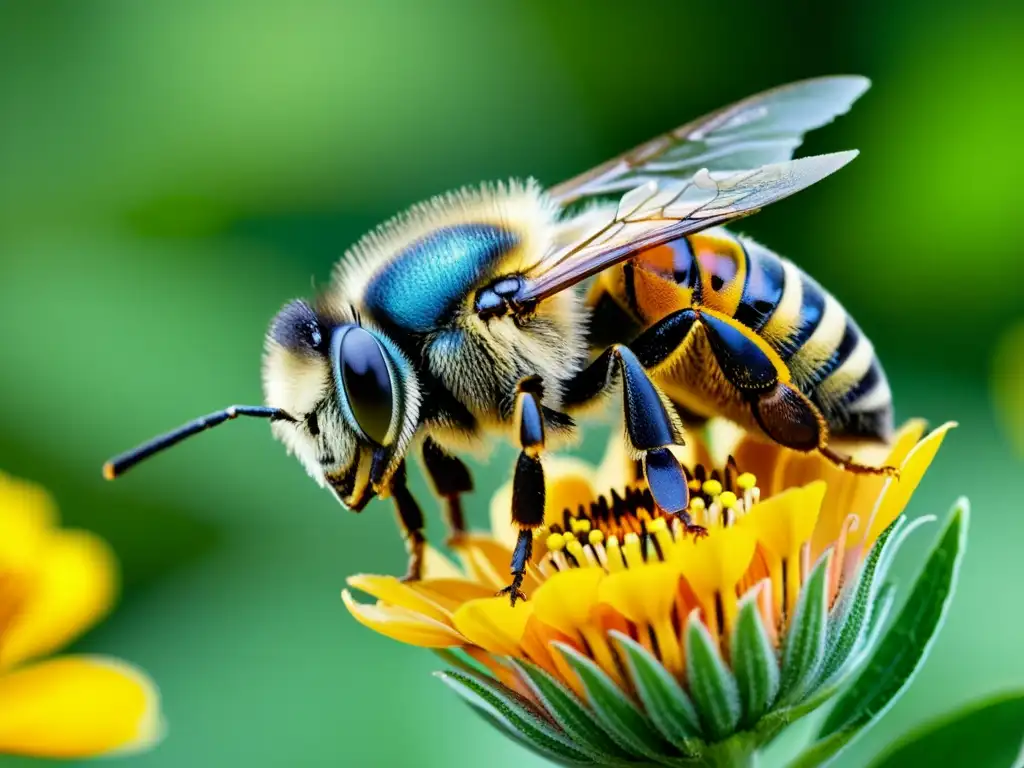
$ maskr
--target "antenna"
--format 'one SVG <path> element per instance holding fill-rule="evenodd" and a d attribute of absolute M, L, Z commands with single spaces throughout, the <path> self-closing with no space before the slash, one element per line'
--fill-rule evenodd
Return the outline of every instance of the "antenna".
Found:
<path fill-rule="evenodd" d="M 265 406 L 232 405 L 222 410 L 214 412 L 198 418 L 119 455 L 110 460 L 103 465 L 103 476 L 108 480 L 113 480 L 142 461 L 177 444 L 185 439 L 239 416 L 246 416 L 281 421 L 297 422 L 296 419 L 281 409 Z"/>

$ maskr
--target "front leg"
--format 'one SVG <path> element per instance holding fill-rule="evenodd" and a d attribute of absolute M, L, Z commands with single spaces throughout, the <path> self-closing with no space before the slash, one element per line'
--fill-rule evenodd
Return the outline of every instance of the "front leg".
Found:
<path fill-rule="evenodd" d="M 527 566 L 532 555 L 534 530 L 543 523 L 545 506 L 545 480 L 540 457 L 545 441 L 543 414 L 541 403 L 542 390 L 539 378 L 533 377 L 522 381 L 517 387 L 515 409 L 515 421 L 518 426 L 520 451 L 513 482 L 512 519 L 520 528 L 511 561 L 512 583 L 498 594 L 509 595 L 513 607 L 518 599 L 527 599 L 521 589 Z"/>
<path fill-rule="evenodd" d="M 421 579 L 426 540 L 424 534 L 424 517 L 418 504 L 407 487 L 406 468 L 403 460 L 391 479 L 391 494 L 395 504 L 398 521 L 406 542 L 408 554 L 408 569 L 403 581 L 415 581 Z"/>
<path fill-rule="evenodd" d="M 685 472 L 671 451 L 669 446 L 682 444 L 682 426 L 670 403 L 651 381 L 636 354 L 626 345 L 612 345 L 590 365 L 569 382 L 563 403 L 567 408 L 581 406 L 602 394 L 619 378 L 622 382 L 626 431 L 633 453 L 639 457 L 643 472 L 655 503 L 667 513 L 677 516 L 691 533 L 698 535 L 706 533 L 702 527 L 692 525 L 688 514 L 689 492 Z"/>
<path fill-rule="evenodd" d="M 434 441 L 428 437 L 423 441 L 422 454 L 424 464 L 436 494 L 445 501 L 445 515 L 449 530 L 449 538 L 446 543 L 455 547 L 462 542 L 466 532 L 466 525 L 460 496 L 473 490 L 472 478 L 466 465 L 456 457 L 447 453 Z"/>

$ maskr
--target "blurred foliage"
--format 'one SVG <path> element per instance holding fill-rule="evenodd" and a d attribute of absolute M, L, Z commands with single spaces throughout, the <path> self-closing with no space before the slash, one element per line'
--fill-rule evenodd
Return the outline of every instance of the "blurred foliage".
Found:
<path fill-rule="evenodd" d="M 1023 7 L 993 0 L 805 5 L 736 3 L 413 3 L 69 0 L 0 1 L 0 360 L 0 467 L 53 488 L 69 523 L 94 529 L 111 541 L 124 565 L 125 596 L 117 615 L 78 645 L 127 657 L 153 673 L 165 695 L 171 735 L 158 751 L 131 761 L 144 766 L 310 763 L 397 765 L 525 765 L 529 758 L 465 716 L 426 673 L 437 663 L 371 636 L 343 612 L 337 594 L 348 572 L 402 570 L 403 553 L 384 503 L 354 519 L 310 483 L 257 423 L 240 423 L 203 437 L 113 486 L 102 485 L 98 467 L 106 456 L 193 415 L 234 402 L 258 402 L 261 334 L 277 307 L 328 278 L 330 266 L 359 233 L 414 200 L 461 184 L 530 173 L 550 184 L 703 112 L 772 85 L 817 74 L 856 71 L 875 84 L 851 114 L 809 138 L 807 152 L 857 147 L 863 155 L 838 176 L 744 223 L 741 228 L 799 262 L 840 297 L 874 340 L 893 380 L 899 414 L 961 420 L 910 512 L 941 512 L 962 492 L 972 497 L 977 519 L 958 597 L 931 659 L 910 692 L 843 763 L 856 766 L 908 727 L 997 687 L 1024 683 L 1024 614 L 1004 611 L 1004 590 L 1023 580 L 1020 466 L 999 437 L 987 381 L 996 340 L 1024 305 L 1017 214 L 1024 203 L 1021 87 Z M 508 474 L 513 453 L 503 447 L 478 466 L 474 521 L 482 526 L 488 493 Z M 442 530 L 429 504 L 431 530 Z M 427 497 L 417 473 L 413 491 Z"/>

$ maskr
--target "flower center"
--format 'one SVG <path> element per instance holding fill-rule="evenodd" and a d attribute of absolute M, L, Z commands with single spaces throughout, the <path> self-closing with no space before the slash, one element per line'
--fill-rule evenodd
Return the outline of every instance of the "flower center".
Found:
<path fill-rule="evenodd" d="M 669 514 L 656 505 L 649 490 L 639 483 L 625 488 L 621 494 L 615 490 L 573 510 L 563 510 L 563 524 L 554 524 L 538 530 L 537 537 L 547 534 L 545 541 L 548 551 L 539 564 L 544 574 L 571 568 L 598 566 L 610 572 L 638 566 L 651 560 L 665 561 L 686 537 L 687 531 L 681 515 Z M 690 500 L 687 509 L 691 524 L 707 528 L 711 536 L 716 527 L 728 527 L 747 514 L 761 497 L 756 478 L 752 473 L 742 473 L 730 462 L 725 471 L 708 473 L 700 464 L 689 475 Z"/>

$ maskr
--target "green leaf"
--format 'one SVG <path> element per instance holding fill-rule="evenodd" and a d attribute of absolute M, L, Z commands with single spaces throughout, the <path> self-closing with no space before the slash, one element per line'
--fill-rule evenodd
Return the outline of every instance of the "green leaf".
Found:
<path fill-rule="evenodd" d="M 641 755 L 652 760 L 658 760 L 673 754 L 671 746 L 666 743 L 646 718 L 626 695 L 597 664 L 571 647 L 560 642 L 553 642 L 552 646 L 556 647 L 579 678 L 585 690 L 592 709 L 608 734 L 633 755 Z"/>
<path fill-rule="evenodd" d="M 905 736 L 871 763 L 871 768 L 901 768 L 905 766 L 969 766 L 973 768 L 1007 768 L 1024 754 L 1024 690 L 996 695 L 986 700 L 974 703 L 929 723 Z"/>
<path fill-rule="evenodd" d="M 496 682 L 489 685 L 482 680 L 456 672 L 449 671 L 435 674 L 474 708 L 488 714 L 494 720 L 539 751 L 578 764 L 593 764 L 594 761 L 576 749 L 566 736 L 558 731 L 531 705 L 515 693 Z"/>
<path fill-rule="evenodd" d="M 852 686 L 844 693 L 826 719 L 819 733 L 820 740 L 799 757 L 793 765 L 805 768 L 826 764 L 867 726 L 883 715 L 908 685 L 928 653 L 946 615 L 953 593 L 965 546 L 969 517 L 969 504 L 962 497 L 957 503 L 922 569 L 904 606 Z"/>
<path fill-rule="evenodd" d="M 713 740 L 720 740 L 732 734 L 739 723 L 741 712 L 740 697 L 736 681 L 720 654 L 717 645 L 707 629 L 694 613 L 690 618 L 686 629 L 687 676 L 690 693 L 696 706 L 706 734 Z"/>
<path fill-rule="evenodd" d="M 688 755 L 699 754 L 700 743 L 699 739 L 700 729 L 698 717 L 693 705 L 677 681 L 648 650 L 628 636 L 618 631 L 611 631 L 610 635 L 615 640 L 620 657 L 624 660 L 631 680 L 645 710 L 654 725 L 667 740 Z"/>
<path fill-rule="evenodd" d="M 780 672 L 775 650 L 761 619 L 757 604 L 757 592 L 749 594 L 741 600 L 731 644 L 732 665 L 743 706 L 743 722 L 748 727 L 754 725 L 773 703 L 778 692 L 780 683 Z"/>
<path fill-rule="evenodd" d="M 620 748 L 607 734 L 596 720 L 594 716 L 577 698 L 574 693 L 544 670 L 529 662 L 519 659 L 509 659 L 509 663 L 516 669 L 537 698 L 567 735 L 581 748 L 593 754 L 622 759 L 628 758 L 629 754 Z"/>
<path fill-rule="evenodd" d="M 780 693 L 783 700 L 789 702 L 799 701 L 811 683 L 816 679 L 826 651 L 827 613 L 826 585 L 829 565 L 832 555 L 830 550 L 821 557 L 801 590 L 794 615 L 785 635 Z"/>
<path fill-rule="evenodd" d="M 547 750 L 539 744 L 528 740 L 505 721 L 480 705 L 467 702 L 471 710 L 494 728 L 513 741 L 529 751 L 555 764 L 566 766 L 591 765 L 596 764 L 592 759 L 582 763 L 564 757 L 557 753 Z"/>

